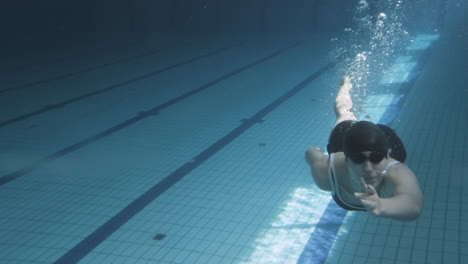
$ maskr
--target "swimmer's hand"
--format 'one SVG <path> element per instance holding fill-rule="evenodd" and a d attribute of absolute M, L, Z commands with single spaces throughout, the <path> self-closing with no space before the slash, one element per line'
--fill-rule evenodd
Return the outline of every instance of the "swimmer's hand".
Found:
<path fill-rule="evenodd" d="M 380 216 L 382 212 L 381 205 L 381 201 L 375 188 L 371 185 L 366 184 L 365 180 L 361 177 L 360 181 L 361 183 L 362 189 L 365 191 L 362 193 L 355 193 L 355 196 L 360 199 L 363 204 L 368 212 L 373 215 L 378 216 Z"/>

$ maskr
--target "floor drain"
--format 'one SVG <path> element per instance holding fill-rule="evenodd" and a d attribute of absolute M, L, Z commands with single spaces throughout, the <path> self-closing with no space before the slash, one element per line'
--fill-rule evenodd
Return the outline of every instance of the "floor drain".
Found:
<path fill-rule="evenodd" d="M 158 234 L 152 239 L 157 240 L 159 241 L 164 239 L 166 235 L 164 234 Z"/>

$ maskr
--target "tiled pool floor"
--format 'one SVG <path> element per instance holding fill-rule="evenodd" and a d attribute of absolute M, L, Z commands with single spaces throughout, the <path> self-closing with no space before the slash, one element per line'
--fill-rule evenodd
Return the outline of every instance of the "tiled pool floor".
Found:
<path fill-rule="evenodd" d="M 330 201 L 330 195 L 315 188 L 302 155 L 309 145 L 324 146 L 334 121 L 332 103 L 342 73 L 340 63 L 329 62 L 329 37 L 322 35 L 312 37 L 289 36 L 275 39 L 211 40 L 147 45 L 131 49 L 123 60 L 121 51 L 100 56 L 75 58 L 76 64 L 58 59 L 54 63 L 38 62 L 16 72 L 1 72 L 0 115 L 0 262 L 11 263 L 252 263 L 297 263 Z M 424 192 L 425 209 L 417 222 L 403 223 L 369 217 L 363 213 L 348 213 L 328 249 L 320 255 L 329 263 L 463 263 L 467 261 L 467 209 L 461 201 L 466 197 L 468 168 L 466 132 L 468 128 L 467 107 L 468 90 L 463 78 L 467 71 L 467 28 L 462 25 L 441 37 L 430 50 L 423 67 L 393 116 L 392 124 L 406 144 L 409 156 L 407 164 L 415 171 Z M 377 121 L 382 115 L 381 104 L 391 105 L 389 97 L 381 94 L 368 109 Z M 299 262 L 317 263 L 313 258 Z"/>

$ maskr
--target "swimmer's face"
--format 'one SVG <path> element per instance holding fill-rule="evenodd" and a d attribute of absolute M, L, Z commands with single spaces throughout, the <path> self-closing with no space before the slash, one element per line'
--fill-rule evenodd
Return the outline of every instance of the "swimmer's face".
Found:
<path fill-rule="evenodd" d="M 385 154 L 372 151 L 362 151 L 364 152 L 349 153 L 346 162 L 349 171 L 352 177 L 358 179 L 362 177 L 366 183 L 375 187 L 376 189 L 379 188 L 382 183 L 383 179 L 383 174 L 382 172 L 385 168 L 385 164 L 386 158 Z"/>

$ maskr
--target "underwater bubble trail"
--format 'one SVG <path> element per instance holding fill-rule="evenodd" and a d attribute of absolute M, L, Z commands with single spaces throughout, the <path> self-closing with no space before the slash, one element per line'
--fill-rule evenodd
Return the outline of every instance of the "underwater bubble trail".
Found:
<path fill-rule="evenodd" d="M 389 64 L 394 58 L 400 47 L 409 42 L 409 33 L 404 29 L 402 21 L 405 20 L 403 4 L 402 0 L 371 2 L 364 0 L 360 0 L 353 11 L 353 26 L 344 29 L 343 35 L 340 39 L 336 38 L 331 40 L 336 45 L 331 54 L 331 58 L 348 52 L 355 55 L 348 59 L 343 71 L 351 78 L 353 85 L 352 93 L 353 101 L 353 110 L 356 114 L 361 115 L 365 114 L 365 109 L 364 100 L 366 96 L 372 95 L 375 91 L 370 88 L 374 86 L 383 75 L 387 74 L 386 70 Z"/>

